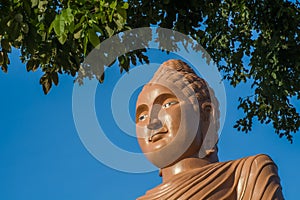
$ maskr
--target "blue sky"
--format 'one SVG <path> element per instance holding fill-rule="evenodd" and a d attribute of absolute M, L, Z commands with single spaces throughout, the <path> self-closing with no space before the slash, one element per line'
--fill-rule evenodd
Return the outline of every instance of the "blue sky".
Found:
<path fill-rule="evenodd" d="M 8 74 L 0 73 L 0 106 L 1 110 L 0 119 L 0 199 L 13 200 L 31 199 L 29 200 L 48 199 L 96 200 L 103 199 L 133 199 L 144 194 L 147 190 L 162 182 L 157 172 L 136 174 L 117 171 L 106 166 L 93 157 L 81 142 L 74 124 L 72 110 L 72 102 L 73 78 L 66 75 L 61 75 L 59 86 L 53 88 L 48 95 L 44 95 L 39 84 L 40 72 L 31 73 L 26 72 L 25 66 L 19 62 L 18 52 L 14 52 L 11 57 L 11 63 Z M 237 108 L 239 96 L 247 95 L 250 87 L 246 84 L 234 89 L 225 82 L 227 98 L 227 113 L 225 122 L 219 142 L 219 157 L 221 161 L 231 160 L 260 153 L 265 153 L 271 156 L 278 166 L 284 193 L 285 199 L 298 199 L 300 173 L 299 169 L 300 161 L 300 139 L 297 132 L 292 145 L 285 139 L 279 139 L 274 133 L 272 127 L 255 123 L 252 131 L 248 134 L 238 132 L 232 128 L 236 120 L 243 115 Z M 111 115 L 109 111 L 101 112 L 97 110 L 98 119 L 106 121 L 110 140 L 121 148 L 131 151 L 140 152 L 139 148 L 134 138 L 124 134 L 116 127 L 110 127 Z M 130 73 L 119 75 L 119 70 L 117 66 L 113 66 L 107 73 L 105 83 L 98 86 L 96 97 L 96 109 L 103 107 L 109 100 L 109 94 L 112 88 L 112 81 L 118 80 L 122 76 L 130 76 Z M 173 55 L 159 55 L 149 54 L 158 62 L 172 58 Z M 134 98 L 129 105 L 130 109 L 134 108 Z M 124 163 L 128 162 L 125 157 L 117 162 Z M 296 102 L 298 110 L 300 109 L 299 102 Z"/>

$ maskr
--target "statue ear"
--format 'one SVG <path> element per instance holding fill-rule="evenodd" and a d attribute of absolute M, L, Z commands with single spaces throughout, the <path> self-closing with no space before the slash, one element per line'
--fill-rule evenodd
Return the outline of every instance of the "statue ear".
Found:
<path fill-rule="evenodd" d="M 202 130 L 202 136 L 204 137 L 202 143 L 199 153 L 199 157 L 207 159 L 211 161 L 211 162 L 215 162 L 218 160 L 217 153 L 217 145 L 216 147 L 218 140 L 218 130 L 217 128 L 215 108 L 213 104 L 210 102 L 203 102 L 201 106 L 201 110 Z"/>
<path fill-rule="evenodd" d="M 211 120 L 214 120 L 214 107 L 212 103 L 210 102 L 204 102 L 203 104 L 202 102 L 201 109 L 201 116 L 202 114 L 201 119 L 205 122 L 211 122 Z"/>

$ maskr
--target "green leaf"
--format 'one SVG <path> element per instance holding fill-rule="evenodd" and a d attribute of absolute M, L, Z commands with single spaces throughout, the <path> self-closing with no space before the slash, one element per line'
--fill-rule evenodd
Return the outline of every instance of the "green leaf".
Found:
<path fill-rule="evenodd" d="M 52 86 L 52 81 L 50 79 L 49 73 L 45 73 L 40 79 L 40 84 L 41 84 L 43 88 L 44 94 L 47 94 L 50 90 Z"/>
<path fill-rule="evenodd" d="M 31 5 L 32 8 L 38 5 L 39 4 L 39 0 L 31 0 L 32 6 Z"/>
<path fill-rule="evenodd" d="M 88 32 L 88 34 L 89 40 L 94 47 L 96 47 L 100 44 L 100 40 L 96 33 L 94 29 L 90 29 Z"/>
<path fill-rule="evenodd" d="M 53 83 L 57 86 L 59 81 L 58 76 L 59 75 L 55 72 L 51 74 L 51 76 Z"/>
<path fill-rule="evenodd" d="M 101 33 L 102 36 L 103 34 L 103 32 L 101 28 L 95 24 L 93 24 L 93 28 L 95 31 L 96 32 Z"/>
<path fill-rule="evenodd" d="M 53 83 L 49 82 L 49 80 L 46 81 L 42 84 L 43 88 L 44 94 L 48 94 L 52 86 L 52 84 Z"/>
<path fill-rule="evenodd" d="M 272 72 L 271 75 L 275 80 L 277 77 L 276 73 L 274 72 Z"/>
<path fill-rule="evenodd" d="M 7 53 L 5 54 L 4 55 L 4 63 L 9 65 L 10 64 L 10 60 Z"/>
<path fill-rule="evenodd" d="M 14 23 L 14 19 L 12 19 L 8 21 L 7 24 L 8 27 L 12 27 L 10 26 Z"/>
<path fill-rule="evenodd" d="M 65 33 L 61 34 L 58 38 L 59 42 L 62 44 L 64 44 L 66 42 L 67 38 L 67 34 Z"/>
<path fill-rule="evenodd" d="M 86 55 L 87 50 L 87 46 L 89 39 L 88 41 L 88 36 L 89 35 L 85 34 L 84 39 L 84 46 L 83 44 L 84 48 L 84 53 L 83 51 L 84 55 Z"/>
<path fill-rule="evenodd" d="M 113 36 L 114 32 L 115 31 L 108 26 L 105 26 L 105 29 L 109 37 Z"/>
<path fill-rule="evenodd" d="M 57 35 L 58 36 L 62 35 L 64 33 L 65 29 L 65 20 L 63 16 L 61 15 L 57 15 L 55 19 L 52 23 L 53 23 L 53 27 L 55 32 Z"/>
<path fill-rule="evenodd" d="M 10 52 L 11 51 L 11 47 L 8 40 L 4 39 L 2 39 L 1 42 L 1 46 L 3 50 Z"/>
<path fill-rule="evenodd" d="M 110 8 L 115 9 L 117 5 L 117 1 L 113 1 L 110 5 Z"/>
<path fill-rule="evenodd" d="M 121 8 L 128 9 L 129 7 L 129 5 L 126 1 Z"/>
<path fill-rule="evenodd" d="M 4 62 L 4 55 L 2 51 L 0 51 L 0 67 Z"/>
<path fill-rule="evenodd" d="M 32 68 L 32 71 L 35 72 L 39 67 L 39 65 L 35 62 Z"/>
<path fill-rule="evenodd" d="M 74 21 L 74 15 L 72 13 L 72 9 L 70 8 L 66 8 L 68 9 L 63 10 L 61 14 L 63 17 L 65 21 L 65 23 L 70 24 Z"/>
<path fill-rule="evenodd" d="M 32 70 L 34 64 L 33 60 L 29 60 L 26 65 L 26 69 L 28 72 Z"/>
<path fill-rule="evenodd" d="M 48 3 L 48 1 L 46 0 L 42 0 L 44 1 L 39 0 L 38 6 L 38 10 L 39 8 L 40 12 L 43 12 L 47 9 L 46 6 Z"/>
<path fill-rule="evenodd" d="M 3 63 L 1 66 L 2 71 L 6 73 L 7 73 L 8 69 L 8 67 L 6 63 Z"/>
<path fill-rule="evenodd" d="M 81 35 L 82 31 L 82 29 L 80 30 L 76 33 L 74 34 L 74 38 L 77 39 L 79 39 Z"/>
<path fill-rule="evenodd" d="M 75 29 L 74 22 L 71 22 L 68 28 L 70 33 L 74 33 Z"/>
<path fill-rule="evenodd" d="M 33 60 L 29 60 L 26 65 L 26 69 L 28 72 L 31 71 L 35 72 L 38 68 L 40 66 Z"/>
<path fill-rule="evenodd" d="M 122 29 L 124 25 L 123 20 L 118 19 L 114 19 L 114 21 L 117 26 L 118 30 L 121 30 Z"/>
<path fill-rule="evenodd" d="M 122 9 L 118 7 L 117 9 L 117 13 L 121 19 L 122 17 L 124 21 L 124 24 L 127 18 L 127 13 L 125 9 Z"/>

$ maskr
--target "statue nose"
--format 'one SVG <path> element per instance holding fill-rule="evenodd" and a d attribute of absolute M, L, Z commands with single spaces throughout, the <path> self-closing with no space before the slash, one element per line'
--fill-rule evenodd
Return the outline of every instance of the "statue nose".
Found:
<path fill-rule="evenodd" d="M 150 122 L 147 126 L 147 128 L 151 130 L 155 130 L 161 128 L 162 126 L 162 122 L 157 118 L 153 118 L 155 119 L 151 119 Z"/>
<path fill-rule="evenodd" d="M 160 119 L 159 118 L 159 113 L 161 113 L 161 105 L 159 104 L 154 104 L 152 108 L 151 109 L 150 115 L 149 122 L 147 126 L 147 128 L 151 130 L 155 130 L 160 128 L 162 127 L 162 123 Z"/>

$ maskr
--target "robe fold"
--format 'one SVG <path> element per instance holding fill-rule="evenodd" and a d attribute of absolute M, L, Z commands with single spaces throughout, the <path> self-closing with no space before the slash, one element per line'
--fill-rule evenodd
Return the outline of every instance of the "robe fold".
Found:
<path fill-rule="evenodd" d="M 233 161 L 213 163 L 205 166 L 177 174 L 156 187 L 146 192 L 144 196 L 138 198 L 138 200 L 154 200 L 158 199 L 163 200 L 183 200 L 187 199 L 194 200 L 220 200 L 224 199 L 233 200 L 267 200 L 274 199 L 279 200 L 283 199 L 280 183 L 277 171 L 277 167 L 269 156 L 261 154 L 254 156 L 248 157 Z"/>

